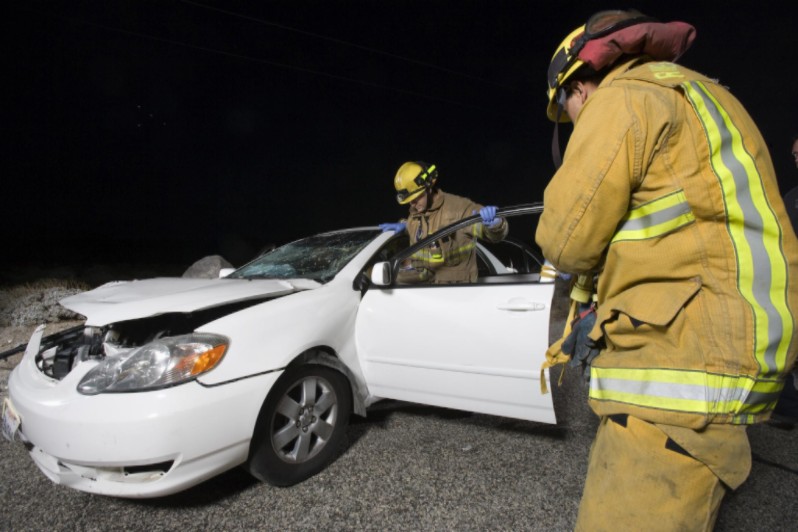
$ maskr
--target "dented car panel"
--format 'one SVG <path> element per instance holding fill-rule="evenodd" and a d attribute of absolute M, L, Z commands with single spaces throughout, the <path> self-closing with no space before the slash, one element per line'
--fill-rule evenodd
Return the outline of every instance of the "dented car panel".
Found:
<path fill-rule="evenodd" d="M 243 465 L 258 478 L 279 485 L 290 485 L 317 473 L 334 458 L 342 440 L 350 412 L 366 416 L 368 405 L 386 397 L 550 423 L 555 421 L 551 396 L 539 395 L 540 366 L 547 346 L 548 314 L 554 285 L 540 277 L 535 253 L 517 244 L 511 259 L 479 245 L 482 282 L 459 286 L 376 286 L 367 281 L 372 267 L 394 257 L 407 246 L 407 237 L 367 227 L 319 234 L 282 246 L 220 279 L 156 279 L 109 284 L 63 300 L 64 307 L 87 316 L 85 326 L 44 338 L 38 329 L 9 380 L 10 436 L 26 445 L 33 460 L 50 480 L 87 492 L 132 498 L 161 496 L 183 490 L 232 467 Z M 440 331 L 457 331 L 463 341 L 453 346 Z M 392 334 L 399 322 L 403 337 Z"/>
<path fill-rule="evenodd" d="M 136 394 L 133 409 L 126 394 L 108 394 L 90 397 L 64 392 L 66 386 L 72 389 L 84 372 L 79 368 L 58 386 L 45 382 L 27 382 L 15 388 L 14 403 L 23 421 L 23 441 L 28 443 L 30 455 L 45 475 L 54 482 L 89 492 L 122 497 L 152 497 L 170 494 L 202 481 L 245 461 L 248 455 L 252 429 L 262 401 L 279 376 L 279 372 L 256 376 L 228 386 L 203 388 L 196 382 L 151 393 Z M 44 403 L 48 403 L 46 408 L 33 407 Z"/>
<path fill-rule="evenodd" d="M 330 283 L 316 290 L 299 293 L 240 311 L 204 325 L 196 330 L 221 334 L 233 339 L 226 357 L 226 361 L 213 371 L 201 376 L 198 380 L 205 385 L 215 385 L 243 376 L 283 368 L 298 356 L 311 349 L 325 349 L 337 355 L 353 371 L 362 384 L 363 380 L 358 369 L 357 358 L 350 341 L 354 320 L 360 300 L 360 295 L 352 289 L 350 282 Z M 269 338 L 269 345 L 264 345 L 263 338 Z"/>
<path fill-rule="evenodd" d="M 29 454 L 43 473 L 53 482 L 89 492 L 132 498 L 166 495 L 202 481 L 246 460 L 252 431 L 261 403 L 281 372 L 277 371 L 251 376 L 226 386 L 206 387 L 197 382 L 150 392 L 88 396 L 76 392 L 76 386 L 97 362 L 92 360 L 79 364 L 60 380 L 45 375 L 40 369 L 38 331 L 31 340 L 21 362 L 14 371 L 12 401 L 24 425 L 18 437 L 29 447 Z"/>
<path fill-rule="evenodd" d="M 285 295 L 301 289 L 296 287 L 287 281 L 277 280 L 268 280 L 258 283 L 252 283 L 244 280 L 212 279 L 157 278 L 148 280 L 140 280 L 121 283 L 110 283 L 93 290 L 65 298 L 60 302 L 62 306 L 86 317 L 86 324 L 92 326 L 100 326 L 116 322 L 168 313 L 186 313 L 244 300 L 263 299 Z"/>

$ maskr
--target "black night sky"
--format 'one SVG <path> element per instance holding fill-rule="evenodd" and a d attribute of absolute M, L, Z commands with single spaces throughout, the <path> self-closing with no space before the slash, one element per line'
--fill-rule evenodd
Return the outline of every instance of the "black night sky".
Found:
<path fill-rule="evenodd" d="M 792 135 L 798 132 L 795 23 L 798 19 L 798 4 L 766 1 L 641 1 L 625 6 L 591 2 L 360 0 L 292 1 L 138 0 L 52 1 L 26 0 L 5 7 L 5 123 L 3 251 L 7 264 L 77 261 L 182 262 L 187 265 L 205 255 L 219 253 L 238 265 L 268 243 L 281 243 L 313 232 L 396 220 L 406 212 L 394 200 L 392 178 L 400 163 L 416 158 L 437 164 L 442 188 L 486 204 L 508 205 L 542 200 L 542 191 L 553 172 L 550 151 L 552 125 L 545 117 L 545 72 L 554 49 L 565 35 L 599 9 L 635 7 L 664 21 L 683 20 L 697 26 L 697 41 L 679 62 L 721 80 L 745 104 L 767 139 L 783 191 L 798 183 L 790 152 Z"/>

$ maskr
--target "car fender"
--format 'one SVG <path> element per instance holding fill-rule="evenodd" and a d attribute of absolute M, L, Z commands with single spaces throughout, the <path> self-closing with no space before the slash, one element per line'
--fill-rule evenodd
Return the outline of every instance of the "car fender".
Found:
<path fill-rule="evenodd" d="M 367 405 L 368 390 L 363 379 L 356 376 L 350 367 L 345 364 L 342 360 L 322 347 L 306 351 L 292 361 L 289 366 L 313 364 L 323 365 L 336 370 L 345 375 L 349 381 L 352 393 L 353 405 L 353 409 L 354 413 L 365 418 Z"/>
<path fill-rule="evenodd" d="M 260 374 L 283 369 L 298 357 L 321 346 L 340 356 L 344 355 L 343 363 L 352 370 L 356 380 L 362 381 L 362 374 L 351 346 L 356 312 L 360 300 L 359 293 L 353 290 L 348 282 L 329 284 L 317 289 L 300 292 L 259 304 L 228 315 L 199 327 L 197 331 L 224 335 L 232 340 L 221 364 L 198 379 L 202 385 L 215 385 Z"/>

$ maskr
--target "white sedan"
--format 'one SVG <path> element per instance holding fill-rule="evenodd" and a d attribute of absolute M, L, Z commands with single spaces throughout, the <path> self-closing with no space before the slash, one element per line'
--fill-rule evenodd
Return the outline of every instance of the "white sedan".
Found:
<path fill-rule="evenodd" d="M 41 471 L 53 481 L 84 491 L 120 497 L 156 497 L 180 491 L 241 464 L 256 477 L 276 485 L 293 485 L 320 471 L 338 455 L 351 412 L 365 416 L 371 403 L 387 398 L 554 424 L 552 396 L 540 393 L 541 368 L 547 346 L 553 279 L 539 254 L 523 242 L 532 242 L 540 205 L 527 205 L 498 210 L 509 221 L 510 235 L 503 243 L 478 243 L 479 277 L 477 283 L 442 285 L 401 285 L 395 279 L 403 261 L 419 248 L 478 221 L 478 216 L 468 218 L 408 248 L 407 236 L 370 227 L 324 233 L 283 245 L 220 279 L 165 278 L 111 283 L 61 301 L 63 306 L 87 317 L 84 326 L 43 338 L 41 326 L 29 341 L 23 361 L 12 372 L 3 411 L 3 432 L 8 439 L 22 442 Z"/>

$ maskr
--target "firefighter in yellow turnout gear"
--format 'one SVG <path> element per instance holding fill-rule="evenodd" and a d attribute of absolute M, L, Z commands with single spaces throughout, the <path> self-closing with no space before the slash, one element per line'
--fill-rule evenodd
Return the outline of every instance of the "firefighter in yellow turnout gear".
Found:
<path fill-rule="evenodd" d="M 798 309 L 798 244 L 783 205 L 766 143 L 742 105 L 720 83 L 672 62 L 691 44 L 695 29 L 684 23 L 662 24 L 635 11 L 600 12 L 566 38 L 554 55 L 549 71 L 549 119 L 575 123 L 561 166 L 547 187 L 536 239 L 546 256 L 560 271 L 598 275 L 596 320 L 575 324 L 571 334 L 583 339 L 584 364 L 589 364 L 589 404 L 602 419 L 593 445 L 576 530 L 712 530 L 724 492 L 739 487 L 749 474 L 751 457 L 745 426 L 768 419 L 796 356 L 796 313 Z M 556 353 L 555 362 L 570 359 Z"/>
<path fill-rule="evenodd" d="M 379 225 L 383 230 L 408 231 L 411 245 L 448 225 L 469 216 L 479 213 L 482 221 L 434 242 L 416 253 L 399 274 L 398 281 L 402 283 L 425 283 L 442 284 L 475 282 L 477 278 L 476 240 L 481 237 L 493 242 L 505 239 L 509 229 L 507 220 L 496 216 L 497 207 L 493 206 L 483 206 L 463 197 L 443 192 L 437 185 L 438 173 L 436 166 L 413 161 L 402 164 L 393 180 L 399 204 L 409 204 L 410 211 L 407 219 L 397 223 L 388 223 Z"/>

